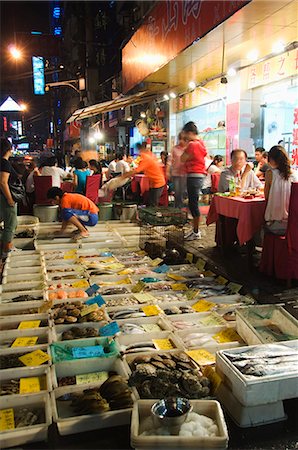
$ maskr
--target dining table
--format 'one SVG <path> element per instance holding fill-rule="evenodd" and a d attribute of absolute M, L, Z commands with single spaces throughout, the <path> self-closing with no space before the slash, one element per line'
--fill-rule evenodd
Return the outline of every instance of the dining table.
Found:
<path fill-rule="evenodd" d="M 215 194 L 212 200 L 206 221 L 207 225 L 216 223 L 216 242 L 218 246 L 227 246 L 232 244 L 236 238 L 241 246 L 251 241 L 256 233 L 261 230 L 264 223 L 264 218 L 266 203 L 264 196 L 258 196 L 247 198 L 239 196 L 230 196 L 226 193 L 222 194 Z"/>

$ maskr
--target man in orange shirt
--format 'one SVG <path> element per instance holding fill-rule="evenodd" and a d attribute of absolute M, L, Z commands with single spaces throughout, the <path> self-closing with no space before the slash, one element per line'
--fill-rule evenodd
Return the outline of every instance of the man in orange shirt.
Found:
<path fill-rule="evenodd" d="M 89 233 L 86 226 L 95 226 L 98 221 L 98 208 L 93 202 L 83 195 L 74 193 L 64 193 L 59 187 L 51 187 L 47 193 L 47 198 L 52 200 L 52 204 L 61 206 L 62 226 L 59 233 L 64 232 L 68 225 L 72 224 L 77 227 L 78 231 L 77 232 L 79 236 L 85 238 L 89 236 Z"/>
<path fill-rule="evenodd" d="M 142 172 L 148 177 L 149 181 L 149 200 L 150 206 L 158 206 L 160 198 L 166 183 L 164 174 L 163 169 L 155 156 L 151 151 L 147 149 L 146 142 L 143 142 L 140 151 L 140 162 L 137 168 L 133 170 L 122 175 L 123 179 L 131 177 L 137 174 Z"/>

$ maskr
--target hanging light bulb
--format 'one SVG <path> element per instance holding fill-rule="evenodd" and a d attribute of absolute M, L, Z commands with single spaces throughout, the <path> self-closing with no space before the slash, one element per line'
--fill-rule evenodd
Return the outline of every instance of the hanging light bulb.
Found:
<path fill-rule="evenodd" d="M 164 97 L 164 100 L 168 101 L 170 97 L 168 96 L 170 95 L 164 94 L 163 99 Z"/>
<path fill-rule="evenodd" d="M 172 92 L 169 94 L 172 99 L 175 99 L 176 98 L 176 94 L 173 92 Z"/>
<path fill-rule="evenodd" d="M 233 77 L 236 76 L 237 72 L 235 68 L 232 67 L 228 69 L 227 74 L 229 77 Z"/>
<path fill-rule="evenodd" d="M 272 52 L 275 53 L 280 53 L 284 51 L 285 47 L 285 46 L 284 42 L 280 41 L 278 41 L 274 43 L 272 47 Z"/>
<path fill-rule="evenodd" d="M 258 59 L 259 53 L 257 49 L 254 49 L 250 51 L 247 55 L 247 59 L 251 61 L 252 62 L 256 61 Z"/>
<path fill-rule="evenodd" d="M 91 136 L 92 137 L 88 137 L 90 138 L 88 139 L 90 144 L 94 144 L 95 142 L 95 138 Z"/>
<path fill-rule="evenodd" d="M 190 81 L 188 84 L 189 89 L 194 90 L 196 87 L 196 83 L 194 81 Z"/>

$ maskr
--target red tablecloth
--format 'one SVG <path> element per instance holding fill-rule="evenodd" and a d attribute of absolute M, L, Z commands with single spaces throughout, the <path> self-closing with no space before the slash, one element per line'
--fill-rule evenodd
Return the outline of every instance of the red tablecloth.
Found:
<path fill-rule="evenodd" d="M 146 175 L 142 174 L 136 174 L 133 178 L 131 184 L 131 189 L 133 193 L 137 193 L 138 191 L 138 184 L 139 186 L 139 191 L 145 202 L 148 201 L 148 194 L 150 186 L 149 182 L 149 178 Z M 168 206 L 168 197 L 167 184 L 166 184 L 161 196 L 160 199 L 159 205 L 162 206 Z"/>
<path fill-rule="evenodd" d="M 220 215 L 232 218 L 238 219 L 237 230 L 237 235 L 240 245 L 242 245 L 252 239 L 254 234 L 261 229 L 264 221 L 265 206 L 265 199 L 257 197 L 253 199 L 244 199 L 240 197 L 226 197 L 215 195 L 212 200 L 206 222 L 208 225 L 217 221 Z"/>

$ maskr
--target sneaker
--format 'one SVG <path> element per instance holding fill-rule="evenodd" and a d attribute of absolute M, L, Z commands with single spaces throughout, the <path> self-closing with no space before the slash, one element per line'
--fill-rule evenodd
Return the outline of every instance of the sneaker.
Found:
<path fill-rule="evenodd" d="M 184 236 L 184 239 L 188 239 L 188 237 L 192 235 L 194 233 L 192 229 L 191 230 L 187 232 Z"/>
<path fill-rule="evenodd" d="M 186 238 L 185 236 L 185 240 L 190 241 L 197 240 L 202 238 L 201 233 L 199 230 L 198 233 L 196 233 L 192 231 L 191 234 L 189 234 Z"/>

